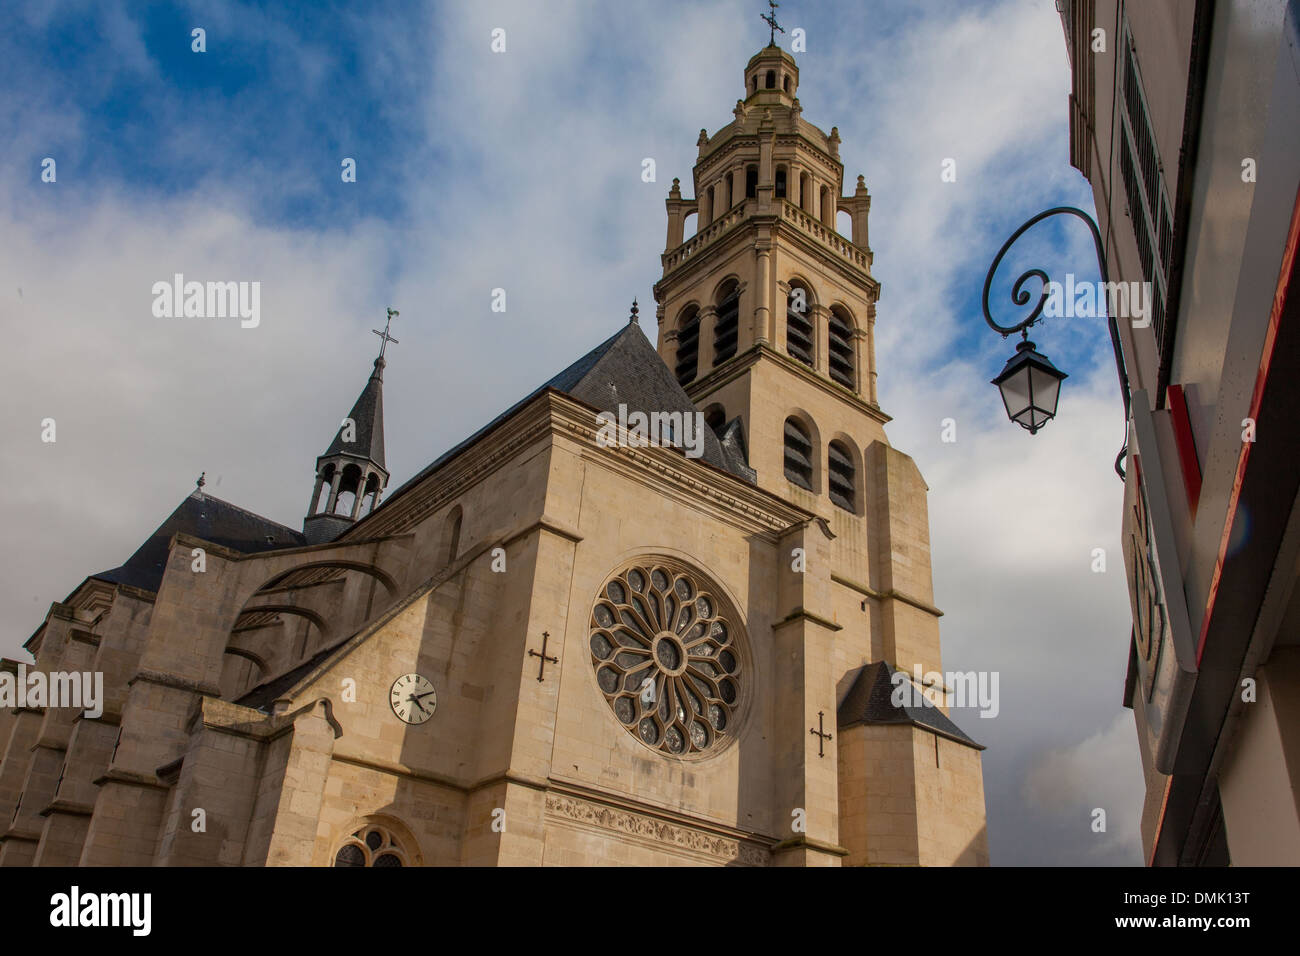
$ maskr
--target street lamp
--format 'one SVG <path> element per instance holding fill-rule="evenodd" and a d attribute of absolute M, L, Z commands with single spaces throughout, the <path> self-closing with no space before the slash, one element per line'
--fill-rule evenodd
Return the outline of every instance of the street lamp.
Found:
<path fill-rule="evenodd" d="M 1042 220 L 1057 214 L 1073 215 L 1086 223 L 1092 233 L 1102 282 L 1108 284 L 1106 258 L 1097 224 L 1084 212 L 1076 207 L 1053 207 L 1026 221 L 1004 243 L 989 268 L 983 288 L 982 309 L 987 324 L 1005 338 L 1017 332 L 1023 335 L 1015 353 L 992 383 L 998 387 L 1009 418 L 1033 434 L 1056 415 L 1060 384 L 1068 375 L 1055 367 L 1028 338 L 1029 330 L 1039 319 L 1049 295 L 1050 278 L 1046 272 L 1035 267 L 1021 274 L 1012 288 L 1011 299 L 1016 306 L 1025 306 L 1031 298 L 1023 284 L 1034 277 L 1042 283 L 1039 299 L 1031 313 L 1016 325 L 1004 326 L 994 321 L 989 310 L 989 294 L 994 274 L 1006 252 L 1023 233 Z M 1108 314 L 1108 324 L 1119 376 L 1125 416 L 1125 444 L 1115 461 L 1115 472 L 1124 480 L 1123 461 L 1127 453 L 1127 425 L 1130 409 L 1130 396 L 1115 317 Z"/>
<path fill-rule="evenodd" d="M 1034 343 L 1026 338 L 1017 347 L 1015 355 L 1009 359 L 1001 373 L 992 381 L 1000 390 L 1009 418 L 1033 434 L 1056 414 L 1060 384 L 1067 375 L 1056 368 L 1047 357 L 1036 351 Z"/>

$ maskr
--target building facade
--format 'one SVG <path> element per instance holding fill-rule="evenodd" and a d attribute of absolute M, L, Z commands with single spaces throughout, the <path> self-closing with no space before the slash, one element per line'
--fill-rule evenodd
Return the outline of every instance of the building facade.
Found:
<path fill-rule="evenodd" d="M 91 577 L 51 611 L 26 646 L 35 664 L 5 661 L 4 669 L 104 674 L 103 714 L 35 703 L 0 711 L 0 865 L 984 865 L 988 859 L 980 749 L 938 706 L 893 705 L 892 692 L 915 670 L 940 671 L 939 612 L 932 600 L 926 487 L 912 460 L 888 444 L 876 396 L 873 327 L 879 285 L 870 273 L 865 184 L 846 197 L 837 140 L 801 118 L 795 60 L 773 44 L 750 60 L 733 120 L 711 138 L 702 130 L 693 200 L 672 187 L 654 344 L 633 316 L 611 337 L 388 495 L 382 416 L 383 353 L 350 414 L 321 457 L 301 534 L 204 493 L 202 483 L 123 566 Z M 837 212 L 851 214 L 852 237 L 835 232 Z M 648 441 L 638 415 L 664 426 Z M 694 214 L 699 228 L 685 240 L 683 220 Z"/>
<path fill-rule="evenodd" d="M 1300 591 L 1295 587 L 1300 551 L 1300 451 L 1294 409 L 1300 406 L 1300 288 L 1295 279 L 1300 228 L 1300 4 L 1283 0 L 1143 0 L 1069 0 L 1059 3 L 1074 77 L 1070 103 L 1070 160 L 1092 183 L 1110 280 L 1148 282 L 1154 305 L 1149 321 L 1118 324 L 1131 394 L 1123 533 L 1134 624 L 1124 702 L 1134 711 L 1147 787 L 1141 827 L 1146 859 L 1153 865 L 1300 864 Z"/>

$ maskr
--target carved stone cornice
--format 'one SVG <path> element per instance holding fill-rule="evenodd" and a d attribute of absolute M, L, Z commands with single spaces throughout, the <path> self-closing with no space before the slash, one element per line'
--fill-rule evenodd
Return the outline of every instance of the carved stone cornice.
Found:
<path fill-rule="evenodd" d="M 546 814 L 572 821 L 587 828 L 605 830 L 625 835 L 652 846 L 665 846 L 711 857 L 721 863 L 732 862 L 750 866 L 767 866 L 771 857 L 763 845 L 711 833 L 694 827 L 672 823 L 649 815 L 596 803 L 573 796 L 548 791 L 545 806 Z"/>

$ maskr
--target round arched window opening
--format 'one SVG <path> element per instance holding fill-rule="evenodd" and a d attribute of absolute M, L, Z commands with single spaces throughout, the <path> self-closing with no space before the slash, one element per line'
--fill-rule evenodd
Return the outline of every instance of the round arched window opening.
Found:
<path fill-rule="evenodd" d="M 662 563 L 650 562 L 631 566 L 608 579 L 593 604 L 588 643 L 596 682 L 619 723 L 646 746 L 673 756 L 698 755 L 715 751 L 733 735 L 742 691 L 743 634 L 715 591 L 694 572 Z"/>
<path fill-rule="evenodd" d="M 402 867 L 410 865 L 407 854 L 387 828 L 379 825 L 368 825 L 354 832 L 337 851 L 333 866 L 338 867 Z"/>

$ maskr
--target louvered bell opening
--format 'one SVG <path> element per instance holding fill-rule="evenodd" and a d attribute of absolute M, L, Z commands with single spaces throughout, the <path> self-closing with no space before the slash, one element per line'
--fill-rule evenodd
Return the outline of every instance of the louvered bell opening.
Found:
<path fill-rule="evenodd" d="M 714 357 L 713 363 L 715 367 L 733 356 L 737 351 L 739 302 L 737 297 L 732 297 L 718 307 L 718 313 L 715 320 Z"/>
<path fill-rule="evenodd" d="M 834 504 L 847 511 L 855 512 L 854 467 L 851 458 L 840 446 L 833 444 L 828 447 L 828 485 L 830 498 Z"/>
<path fill-rule="evenodd" d="M 698 319 L 692 319 L 679 333 L 675 374 L 680 384 L 685 385 L 692 381 L 696 376 L 698 368 L 698 338 L 699 328 Z"/>
<path fill-rule="evenodd" d="M 813 353 L 812 325 L 805 315 L 793 309 L 787 309 L 787 350 L 790 355 L 810 367 L 814 366 Z"/>
<path fill-rule="evenodd" d="M 854 359 L 851 341 L 851 329 L 833 313 L 828 326 L 829 336 L 829 371 L 832 379 L 850 389 L 854 388 Z"/>
<path fill-rule="evenodd" d="M 810 439 L 793 420 L 787 420 L 784 427 L 784 469 L 785 477 L 792 482 L 808 490 L 812 490 L 812 448 Z"/>

